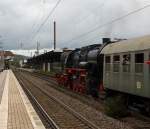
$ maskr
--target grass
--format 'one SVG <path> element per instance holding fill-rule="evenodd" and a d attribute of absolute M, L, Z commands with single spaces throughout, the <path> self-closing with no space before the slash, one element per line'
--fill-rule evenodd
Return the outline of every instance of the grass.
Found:
<path fill-rule="evenodd" d="M 42 74 L 46 75 L 55 76 L 55 75 L 57 72 L 56 71 L 52 71 L 48 72 L 49 71 L 41 71 L 43 70 L 36 72 Z"/>
<path fill-rule="evenodd" d="M 110 97 L 106 99 L 105 104 L 105 113 L 109 116 L 116 118 L 124 117 L 128 115 L 127 108 L 125 104 L 125 98 L 122 96 L 113 96 L 115 97 Z"/>

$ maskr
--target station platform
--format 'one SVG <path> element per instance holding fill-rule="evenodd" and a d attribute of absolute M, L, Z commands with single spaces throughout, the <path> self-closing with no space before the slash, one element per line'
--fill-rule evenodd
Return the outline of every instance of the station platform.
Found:
<path fill-rule="evenodd" d="M 6 70 L 0 73 L 0 129 L 45 129 L 45 128 L 38 115 L 32 106 L 29 100 L 23 90 L 16 78 L 11 70 Z"/>

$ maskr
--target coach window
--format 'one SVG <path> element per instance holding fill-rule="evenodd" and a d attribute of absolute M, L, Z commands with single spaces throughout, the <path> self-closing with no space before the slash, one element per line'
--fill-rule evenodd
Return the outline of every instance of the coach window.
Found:
<path fill-rule="evenodd" d="M 135 54 L 135 72 L 138 73 L 142 73 L 143 71 L 144 55 L 144 53 L 137 53 L 139 54 Z"/>
<path fill-rule="evenodd" d="M 110 71 L 110 69 L 111 57 L 110 56 L 106 56 L 105 59 L 105 69 L 106 71 Z"/>
<path fill-rule="evenodd" d="M 122 61 L 123 68 L 123 72 L 130 72 L 130 54 L 125 54 L 127 55 L 123 55 L 123 63 Z"/>
<path fill-rule="evenodd" d="M 119 72 L 120 59 L 120 57 L 121 56 L 117 55 L 113 57 L 113 72 Z"/>

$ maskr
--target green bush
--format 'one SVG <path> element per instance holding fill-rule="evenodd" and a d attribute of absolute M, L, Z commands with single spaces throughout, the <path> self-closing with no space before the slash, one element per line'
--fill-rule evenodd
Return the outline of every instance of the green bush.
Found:
<path fill-rule="evenodd" d="M 57 73 L 54 71 L 49 71 L 51 72 L 40 70 L 39 73 L 46 75 L 55 75 Z"/>
<path fill-rule="evenodd" d="M 125 102 L 126 104 L 125 98 L 122 96 L 117 96 L 113 97 L 110 97 L 106 99 L 105 104 L 105 112 L 107 115 L 115 118 L 124 117 L 128 115 L 127 108 Z"/>

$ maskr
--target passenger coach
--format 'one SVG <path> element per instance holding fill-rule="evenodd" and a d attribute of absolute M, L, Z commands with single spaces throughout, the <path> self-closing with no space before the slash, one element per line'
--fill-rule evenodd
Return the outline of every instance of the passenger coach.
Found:
<path fill-rule="evenodd" d="M 147 63 L 150 59 L 150 36 L 144 36 L 146 37 L 137 38 L 129 40 L 125 40 L 120 42 L 109 44 L 103 49 L 101 53 L 104 54 L 104 70 L 103 81 L 105 89 L 116 91 L 130 95 L 130 99 L 140 97 L 139 99 L 135 99 L 146 105 L 146 109 L 150 111 L 150 100 L 149 102 L 150 94 L 150 65 Z"/>

